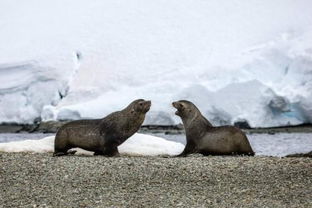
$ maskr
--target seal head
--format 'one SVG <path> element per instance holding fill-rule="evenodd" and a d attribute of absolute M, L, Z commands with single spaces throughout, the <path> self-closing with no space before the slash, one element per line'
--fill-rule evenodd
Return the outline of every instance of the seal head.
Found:
<path fill-rule="evenodd" d="M 139 99 L 134 101 L 130 104 L 133 108 L 133 111 L 141 113 L 147 113 L 150 109 L 151 105 L 151 101 L 148 100 L 148 101 L 141 99 Z"/>
<path fill-rule="evenodd" d="M 178 110 L 175 113 L 175 115 L 179 116 L 183 120 L 191 118 L 193 118 L 199 111 L 195 105 L 189 101 L 185 100 L 180 100 L 172 103 L 172 106 Z"/>

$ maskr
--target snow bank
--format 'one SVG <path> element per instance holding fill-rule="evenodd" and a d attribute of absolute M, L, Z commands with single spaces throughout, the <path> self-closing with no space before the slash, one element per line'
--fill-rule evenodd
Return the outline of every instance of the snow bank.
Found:
<path fill-rule="evenodd" d="M 71 82 L 78 69 L 78 63 L 74 55 L 74 59 L 69 66 L 65 65 L 56 68 L 45 65 L 39 61 L 32 61 L 18 62 L 10 64 L 0 64 L 0 122 L 13 123 L 33 123 L 37 118 L 38 122 L 42 119 L 51 118 L 55 115 L 51 111 L 49 115 L 48 106 L 56 106 L 61 99 L 67 95 L 69 88 Z M 66 71 L 63 67 L 67 67 Z"/>
<path fill-rule="evenodd" d="M 245 120 L 253 127 L 293 125 L 312 121 L 312 38 L 312 24 L 311 1 L 303 0 L 228 1 L 224 0 L 198 1 L 177 0 L 169 1 L 142 1 L 138 0 L 122 1 L 100 1 L 68 0 L 66 7 L 61 0 L 40 2 L 31 0 L 26 2 L 0 1 L 0 42 L 1 50 L 0 63 L 13 63 L 13 68 L 0 66 L 0 122 L 32 123 L 38 116 L 45 120 L 78 119 L 82 117 L 99 118 L 124 107 L 133 100 L 139 98 L 152 99 L 152 110 L 147 115 L 145 124 L 173 125 L 180 122 L 170 104 L 173 100 L 188 99 L 195 102 L 209 119 L 216 125 Z M 83 58 L 79 70 L 73 66 L 72 51 L 80 51 Z M 19 63 L 25 60 L 36 60 L 36 64 L 20 67 Z"/>
<path fill-rule="evenodd" d="M 147 155 L 151 156 L 162 155 L 176 155 L 182 152 L 185 146 L 176 142 L 168 141 L 162 138 L 149 135 L 142 134 L 136 133 L 122 144 L 118 147 L 120 154 L 139 155 Z M 50 136 L 39 140 L 28 140 L 12 142 L 4 143 L 0 143 L 0 151 L 7 152 L 36 152 L 40 153 L 49 152 L 54 152 L 54 142 L 55 136 Z M 86 154 L 90 155 L 94 153 L 87 151 L 77 148 L 76 148 L 77 152 L 76 154 Z"/>
<path fill-rule="evenodd" d="M 10 65 L 0 65 L 0 122 L 33 123 L 35 119 L 39 117 L 44 106 L 48 104 L 56 105 L 62 94 L 63 96 L 66 84 L 64 80 L 60 80 L 61 76 L 54 68 L 46 68 L 35 62 L 27 62 L 23 63 L 18 63 Z"/>
<path fill-rule="evenodd" d="M 171 125 L 181 122 L 174 114 L 174 110 L 171 106 L 171 101 L 185 99 L 193 101 L 213 124 L 218 125 L 233 124 L 240 121 L 247 121 L 251 127 L 266 127 L 292 125 L 312 122 L 312 49 L 312 31 L 298 37 L 281 36 L 273 41 L 246 50 L 230 59 L 232 66 L 219 64 L 216 69 L 210 68 L 206 70 L 199 69 L 193 72 L 186 70 L 166 73 L 161 81 L 146 82 L 141 86 L 134 86 L 120 85 L 116 82 L 113 89 L 102 92 L 92 92 L 96 97 L 89 97 L 85 100 L 79 94 L 72 94 L 61 101 L 61 105 L 54 107 L 53 111 L 57 116 L 64 115 L 68 119 L 76 119 L 78 114 L 82 117 L 94 117 L 99 118 L 124 107 L 133 99 L 140 97 L 152 100 L 152 107 L 146 118 L 145 124 Z M 132 78 L 139 83 L 140 79 Z"/>
<path fill-rule="evenodd" d="M 180 143 L 175 142 L 166 140 L 162 138 L 154 136 L 136 133 L 136 134 L 128 139 L 128 140 L 118 147 L 120 153 L 128 154 L 149 155 L 154 155 L 152 156 L 161 155 L 176 155 L 180 154 L 183 150 L 184 149 L 184 145 Z"/>
<path fill-rule="evenodd" d="M 37 152 L 41 153 L 48 152 L 53 152 L 54 146 L 54 136 L 50 136 L 42 139 L 37 140 L 33 140 L 29 139 L 29 140 L 16 141 L 4 143 L 0 143 L 0 151 L 5 152 Z"/>

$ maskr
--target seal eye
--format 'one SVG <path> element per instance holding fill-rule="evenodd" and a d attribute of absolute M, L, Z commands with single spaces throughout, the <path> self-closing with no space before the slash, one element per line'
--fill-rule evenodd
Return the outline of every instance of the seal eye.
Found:
<path fill-rule="evenodd" d="M 184 108 L 183 104 L 179 103 L 179 106 L 180 110 L 183 110 Z"/>

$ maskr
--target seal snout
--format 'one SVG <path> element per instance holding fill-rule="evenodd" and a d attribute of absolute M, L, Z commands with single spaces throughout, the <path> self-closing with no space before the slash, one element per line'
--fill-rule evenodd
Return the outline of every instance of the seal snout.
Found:
<path fill-rule="evenodd" d="M 145 101 L 147 100 L 145 100 L 139 103 L 139 104 L 142 112 L 146 112 L 145 113 L 149 111 L 151 106 L 151 101 L 149 100 Z"/>
<path fill-rule="evenodd" d="M 147 111 L 150 109 L 151 105 L 151 101 L 149 100 L 147 101 L 145 101 L 145 103 Z"/>

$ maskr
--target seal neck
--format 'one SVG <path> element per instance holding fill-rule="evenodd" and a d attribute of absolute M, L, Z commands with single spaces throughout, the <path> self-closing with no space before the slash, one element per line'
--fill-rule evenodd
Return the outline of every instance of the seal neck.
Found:
<path fill-rule="evenodd" d="M 137 112 L 133 112 L 126 110 L 124 110 L 125 115 L 126 114 L 125 118 L 126 117 L 125 121 L 122 126 L 123 132 L 127 132 L 127 136 L 126 134 L 125 137 L 129 137 L 133 135 L 133 134 L 137 132 L 143 123 L 145 118 L 145 113 Z"/>
<path fill-rule="evenodd" d="M 196 112 L 196 113 L 192 118 L 188 119 L 184 119 L 182 120 L 185 128 L 187 138 L 193 138 L 197 139 L 201 138 L 204 133 L 207 131 L 204 131 L 214 127 L 212 125 L 200 112 Z"/>

